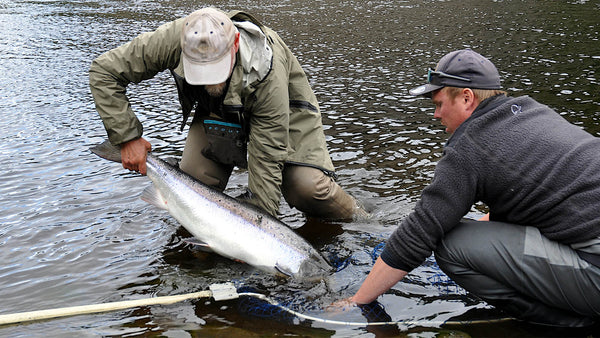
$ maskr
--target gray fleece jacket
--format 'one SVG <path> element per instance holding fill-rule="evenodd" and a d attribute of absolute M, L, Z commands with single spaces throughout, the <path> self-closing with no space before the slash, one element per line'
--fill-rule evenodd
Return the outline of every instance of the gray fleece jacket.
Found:
<path fill-rule="evenodd" d="M 381 257 L 391 267 L 409 271 L 420 265 L 432 252 L 443 237 L 454 227 L 476 202 L 482 201 L 489 207 L 491 220 L 537 227 L 543 235 L 552 240 L 567 244 L 571 244 L 591 239 L 600 235 L 600 140 L 580 128 L 568 122 L 553 110 L 527 96 L 512 98 L 500 95 L 483 101 L 473 113 L 452 135 L 445 146 L 443 155 L 436 167 L 433 180 L 424 190 L 414 210 L 400 225 L 389 238 Z"/>

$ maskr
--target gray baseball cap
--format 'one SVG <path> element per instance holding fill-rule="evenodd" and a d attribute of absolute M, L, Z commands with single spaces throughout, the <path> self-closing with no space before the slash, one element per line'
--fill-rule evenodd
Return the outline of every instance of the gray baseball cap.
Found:
<path fill-rule="evenodd" d="M 500 79 L 498 71 L 492 62 L 486 58 L 470 49 L 465 49 L 447 53 L 439 62 L 435 70 L 428 70 L 427 84 L 425 84 L 409 90 L 410 94 L 416 96 L 430 96 L 433 91 L 447 86 L 463 88 L 480 89 L 501 89 Z"/>

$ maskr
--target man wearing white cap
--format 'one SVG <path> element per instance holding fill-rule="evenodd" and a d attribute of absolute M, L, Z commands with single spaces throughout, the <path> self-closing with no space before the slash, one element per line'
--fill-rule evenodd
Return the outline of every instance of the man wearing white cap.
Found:
<path fill-rule="evenodd" d="M 405 218 L 388 240 L 381 255 L 358 291 L 349 301 L 358 304 L 368 304 L 392 287 L 434 252 L 437 263 L 447 275 L 467 290 L 516 318 L 539 324 L 573 327 L 593 325 L 600 315 L 600 139 L 571 124 L 554 111 L 527 96 L 512 98 L 502 91 L 498 70 L 489 60 L 469 49 L 450 52 L 440 60 L 436 69 L 429 71 L 427 83 L 411 90 L 410 94 L 430 97 L 435 105 L 435 115 L 452 135 L 447 142 L 431 183 L 423 192 L 413 212 Z M 475 203 L 482 201 L 489 207 L 488 222 L 463 219 Z"/>
<path fill-rule="evenodd" d="M 203 8 L 186 17 L 163 25 L 153 32 L 142 34 L 126 44 L 105 53 L 93 61 L 90 70 L 90 86 L 98 112 L 101 117 L 111 143 L 121 146 L 123 168 L 145 173 L 145 157 L 151 146 L 142 136 L 142 126 L 133 112 L 126 94 L 126 86 L 152 77 L 162 71 L 169 70 L 174 77 L 183 113 L 182 130 L 189 116 L 194 112 L 180 165 L 181 169 L 201 181 L 222 191 L 226 186 L 234 166 L 249 169 L 247 200 L 276 216 L 282 192 L 290 205 L 304 212 L 309 216 L 331 219 L 351 219 L 357 214 L 365 214 L 355 199 L 342 190 L 335 180 L 334 169 L 326 145 L 318 102 L 298 61 L 278 35 L 249 14 L 237 11 L 226 14 L 214 8 Z"/>

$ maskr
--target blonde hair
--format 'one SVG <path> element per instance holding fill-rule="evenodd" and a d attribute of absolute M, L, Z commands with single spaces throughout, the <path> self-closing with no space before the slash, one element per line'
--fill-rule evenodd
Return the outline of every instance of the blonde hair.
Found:
<path fill-rule="evenodd" d="M 476 99 L 480 102 L 486 99 L 500 94 L 507 95 L 507 91 L 497 90 L 475 89 L 470 88 L 473 92 Z M 445 90 L 447 95 L 452 99 L 455 99 L 461 92 L 465 88 L 453 87 L 445 87 L 441 90 Z"/>

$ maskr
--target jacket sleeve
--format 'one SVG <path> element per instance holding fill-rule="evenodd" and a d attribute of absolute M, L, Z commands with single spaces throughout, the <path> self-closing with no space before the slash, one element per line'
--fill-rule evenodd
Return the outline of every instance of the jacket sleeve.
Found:
<path fill-rule="evenodd" d="M 424 190 L 412 213 L 408 216 L 392 234 L 388 240 L 381 256 L 385 263 L 395 268 L 406 271 L 410 271 L 420 265 L 435 249 L 444 235 L 460 222 L 461 218 L 469 211 L 476 199 L 478 182 L 476 171 L 469 160 L 461 156 L 451 148 L 446 148 L 445 154 L 437 164 L 433 180 Z"/>
<path fill-rule="evenodd" d="M 271 214 L 276 215 L 280 204 L 283 166 L 288 154 L 289 134 L 289 123 L 290 113 L 288 88 L 289 74 L 287 55 L 274 55 L 272 68 L 271 72 L 254 93 L 257 101 L 252 104 L 248 150 L 248 170 L 249 174 L 248 185 L 254 196 L 254 203 Z"/>
<path fill-rule="evenodd" d="M 142 125 L 133 112 L 128 98 L 126 94 L 126 88 L 129 83 L 137 83 L 153 77 L 159 72 L 176 67 L 179 62 L 181 50 L 180 45 L 180 35 L 182 19 L 161 25 L 156 31 L 141 34 L 128 43 L 102 54 L 91 63 L 89 74 L 90 89 L 97 109 L 112 144 L 120 144 L 142 136 Z"/>

